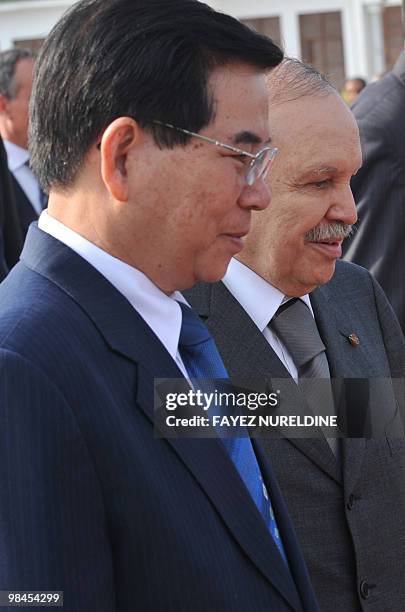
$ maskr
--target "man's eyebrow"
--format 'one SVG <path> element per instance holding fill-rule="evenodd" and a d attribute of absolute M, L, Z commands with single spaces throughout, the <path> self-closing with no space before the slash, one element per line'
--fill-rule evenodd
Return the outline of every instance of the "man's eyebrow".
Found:
<path fill-rule="evenodd" d="M 307 168 L 301 176 L 302 180 L 308 177 L 321 177 L 327 174 L 337 174 L 339 170 L 335 167 L 331 166 L 312 166 L 314 167 Z"/>
<path fill-rule="evenodd" d="M 235 145 L 244 144 L 262 144 L 263 142 L 262 138 L 258 135 L 252 132 L 246 130 L 237 133 L 233 138 L 232 141 Z M 271 140 L 270 138 L 263 144 L 268 144 Z"/>

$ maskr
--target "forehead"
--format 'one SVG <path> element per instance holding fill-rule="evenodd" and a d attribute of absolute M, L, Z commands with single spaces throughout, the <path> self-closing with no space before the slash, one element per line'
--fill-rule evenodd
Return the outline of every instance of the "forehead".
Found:
<path fill-rule="evenodd" d="M 208 127 L 211 132 L 216 129 L 229 139 L 237 133 L 252 131 L 257 134 L 261 140 L 266 141 L 269 136 L 267 113 L 268 107 L 268 98 L 264 74 L 259 72 L 254 68 L 245 64 L 232 64 L 232 65 L 216 69 L 211 75 L 208 84 L 208 89 L 213 101 L 214 114 L 212 122 Z"/>
<path fill-rule="evenodd" d="M 274 145 L 279 147 L 284 159 L 288 159 L 297 170 L 302 170 L 315 164 L 323 164 L 327 167 L 337 167 L 338 171 L 354 173 L 361 164 L 361 152 L 359 135 L 356 122 L 351 112 L 336 93 L 323 95 L 304 96 L 296 100 L 282 102 L 274 106 L 269 105 L 269 124 Z"/>

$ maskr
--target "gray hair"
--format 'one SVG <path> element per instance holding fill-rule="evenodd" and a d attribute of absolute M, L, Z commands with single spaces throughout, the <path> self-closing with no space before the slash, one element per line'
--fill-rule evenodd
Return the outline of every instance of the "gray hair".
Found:
<path fill-rule="evenodd" d="M 17 65 L 19 61 L 27 59 L 36 59 L 36 53 L 29 50 L 16 48 L 0 52 L 0 94 L 10 99 L 14 98 L 18 92 L 17 85 L 14 78 Z"/>
<path fill-rule="evenodd" d="M 316 95 L 320 96 L 329 94 L 338 93 L 336 89 L 324 74 L 321 73 L 312 66 L 294 58 L 287 57 L 274 69 L 266 76 L 269 93 L 270 103 L 274 104 L 282 102 L 292 101 L 308 95 Z"/>

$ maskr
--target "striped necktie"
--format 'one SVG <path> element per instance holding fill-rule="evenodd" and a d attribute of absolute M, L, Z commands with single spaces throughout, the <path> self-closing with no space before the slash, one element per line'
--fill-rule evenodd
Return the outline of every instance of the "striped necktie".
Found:
<path fill-rule="evenodd" d="M 335 414 L 335 409 L 332 388 L 330 384 L 330 372 L 326 354 L 326 349 L 319 334 L 315 320 L 306 304 L 300 298 L 292 298 L 280 306 L 269 325 L 287 349 L 295 364 L 298 372 L 299 386 L 304 395 L 308 405 L 316 415 L 330 416 Z M 336 458 L 339 459 L 340 446 L 338 438 L 328 438 L 327 441 Z M 319 381 L 310 383 L 307 379 L 313 378 Z"/>

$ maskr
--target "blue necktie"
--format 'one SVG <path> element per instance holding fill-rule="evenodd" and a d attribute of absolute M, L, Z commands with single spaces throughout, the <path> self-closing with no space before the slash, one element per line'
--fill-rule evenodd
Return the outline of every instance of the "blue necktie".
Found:
<path fill-rule="evenodd" d="M 195 379 L 229 379 L 228 374 L 213 339 L 205 325 L 192 309 L 183 303 L 179 303 L 182 311 L 182 324 L 179 341 L 179 351 L 190 378 Z M 263 518 L 283 558 L 287 562 L 283 545 L 280 537 L 270 499 L 261 475 L 259 466 L 249 437 L 239 437 L 237 438 L 223 438 L 222 440 L 238 472 Z"/>

